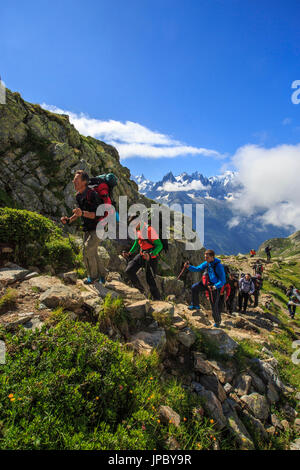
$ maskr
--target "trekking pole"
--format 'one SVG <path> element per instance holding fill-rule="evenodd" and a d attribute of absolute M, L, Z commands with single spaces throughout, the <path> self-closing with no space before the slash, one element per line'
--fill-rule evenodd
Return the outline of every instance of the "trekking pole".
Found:
<path fill-rule="evenodd" d="M 179 274 L 177 278 L 178 281 L 186 269 L 187 268 L 186 263 L 185 263 Z"/>

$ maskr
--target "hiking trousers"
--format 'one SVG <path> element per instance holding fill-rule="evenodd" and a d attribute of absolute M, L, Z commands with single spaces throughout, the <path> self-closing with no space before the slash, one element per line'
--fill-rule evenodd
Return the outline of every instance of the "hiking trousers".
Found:
<path fill-rule="evenodd" d="M 258 303 L 260 292 L 261 291 L 257 290 L 254 292 L 254 307 L 257 307 L 258 305 Z"/>
<path fill-rule="evenodd" d="M 141 254 L 137 254 L 130 262 L 129 260 L 125 273 L 131 281 L 136 288 L 143 292 L 145 291 L 137 276 L 137 272 L 140 268 L 144 267 L 146 272 L 146 280 L 150 290 L 150 292 L 154 300 L 160 300 L 160 294 L 154 277 L 157 271 L 158 263 L 158 258 L 150 258 L 149 262 L 143 258 Z"/>
<path fill-rule="evenodd" d="M 231 292 L 227 300 L 226 304 L 228 313 L 232 314 L 234 310 L 235 306 L 235 302 L 236 292 L 235 292 L 232 294 Z"/>
<path fill-rule="evenodd" d="M 288 304 L 288 310 L 291 317 L 292 318 L 294 318 L 296 311 L 296 305 L 292 305 Z"/>
<path fill-rule="evenodd" d="M 92 231 L 88 231 L 84 232 L 83 239 L 83 259 L 87 272 L 88 276 L 93 280 L 99 280 L 100 276 L 105 278 L 106 271 L 101 261 L 98 253 L 99 239 L 96 233 L 96 229 Z"/>
<path fill-rule="evenodd" d="M 204 292 L 208 290 L 209 293 L 209 298 L 212 310 L 212 315 L 214 320 L 216 324 L 220 324 L 221 322 L 221 314 L 219 309 L 220 289 L 215 289 L 209 290 L 208 289 L 201 281 L 192 285 L 192 305 L 197 306 L 199 306 L 199 294 L 200 292 Z"/>
<path fill-rule="evenodd" d="M 239 310 L 244 312 L 245 313 L 247 309 L 249 298 L 249 293 L 241 292 L 239 292 Z"/>

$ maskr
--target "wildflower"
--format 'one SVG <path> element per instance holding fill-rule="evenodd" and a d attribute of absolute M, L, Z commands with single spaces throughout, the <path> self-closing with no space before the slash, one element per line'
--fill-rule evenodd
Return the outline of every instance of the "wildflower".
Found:
<path fill-rule="evenodd" d="M 147 429 L 146 428 L 145 425 L 142 425 L 142 429 L 143 431 Z"/>
<path fill-rule="evenodd" d="M 173 423 L 171 419 L 169 420 L 169 424 L 172 424 Z"/>
<path fill-rule="evenodd" d="M 214 420 L 212 419 L 210 419 L 210 423 L 213 424 L 214 422 Z"/>
<path fill-rule="evenodd" d="M 150 377 L 150 380 L 153 380 L 153 377 Z"/>
<path fill-rule="evenodd" d="M 97 397 L 94 399 L 99 400 L 99 396 L 95 396 Z"/>
<path fill-rule="evenodd" d="M 197 443 L 197 448 L 199 449 L 203 448 L 202 447 L 201 443 Z"/>
<path fill-rule="evenodd" d="M 13 402 L 15 401 L 15 398 L 10 398 L 10 401 Z"/>
<path fill-rule="evenodd" d="M 134 391 L 130 390 L 130 394 L 134 393 L 132 392 Z"/>
<path fill-rule="evenodd" d="M 12 393 L 8 395 L 8 398 L 13 398 L 14 394 Z"/>
<path fill-rule="evenodd" d="M 183 419 L 186 423 L 187 419 L 185 416 Z"/>
<path fill-rule="evenodd" d="M 124 390 L 123 389 L 123 386 L 121 384 L 119 387 L 120 391 Z"/>
<path fill-rule="evenodd" d="M 160 421 L 161 420 L 157 419 L 157 423 L 160 423 Z"/>

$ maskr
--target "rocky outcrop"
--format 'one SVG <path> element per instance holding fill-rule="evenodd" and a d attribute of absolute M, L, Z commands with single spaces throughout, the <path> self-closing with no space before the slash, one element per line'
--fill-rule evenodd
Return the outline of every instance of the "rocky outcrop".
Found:
<path fill-rule="evenodd" d="M 32 104 L 23 100 L 19 94 L 7 90 L 7 101 L 6 106 L 0 106 L 0 147 L 1 165 L 0 188 L 6 195 L 6 200 L 11 200 L 11 203 L 26 209 L 36 211 L 52 217 L 59 217 L 74 207 L 74 194 L 72 183 L 74 172 L 78 169 L 83 169 L 93 176 L 110 171 L 114 172 L 118 178 L 119 182 L 115 192 L 117 198 L 119 194 L 128 196 L 130 202 L 147 202 L 146 198 L 139 194 L 137 184 L 130 179 L 130 171 L 120 164 L 118 152 L 115 148 L 97 140 L 91 137 L 84 137 L 70 124 L 68 116 L 55 114 L 43 109 L 38 105 Z"/>

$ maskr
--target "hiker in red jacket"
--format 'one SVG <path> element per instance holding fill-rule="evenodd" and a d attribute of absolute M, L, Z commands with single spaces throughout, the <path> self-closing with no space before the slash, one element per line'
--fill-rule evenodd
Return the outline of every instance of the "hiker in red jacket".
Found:
<path fill-rule="evenodd" d="M 227 303 L 228 299 L 230 295 L 231 289 L 230 283 L 228 281 L 221 289 L 220 293 L 219 304 L 219 311 L 221 314 L 224 310 L 225 304 L 225 302 L 227 306 Z"/>
<path fill-rule="evenodd" d="M 137 272 L 141 267 L 145 267 L 146 273 L 146 279 L 149 286 L 152 297 L 156 300 L 160 300 L 160 294 L 157 286 L 155 280 L 158 264 L 158 255 L 163 248 L 163 244 L 153 226 L 150 226 L 145 223 L 141 226 L 141 222 L 138 222 L 135 228 L 136 232 L 136 239 L 132 247 L 129 252 L 123 252 L 123 257 L 128 258 L 132 254 L 139 252 L 133 259 L 129 261 L 125 273 L 137 289 L 144 293 L 144 289 L 137 276 Z M 129 219 L 129 223 L 133 222 L 137 216 L 134 216 Z"/>

